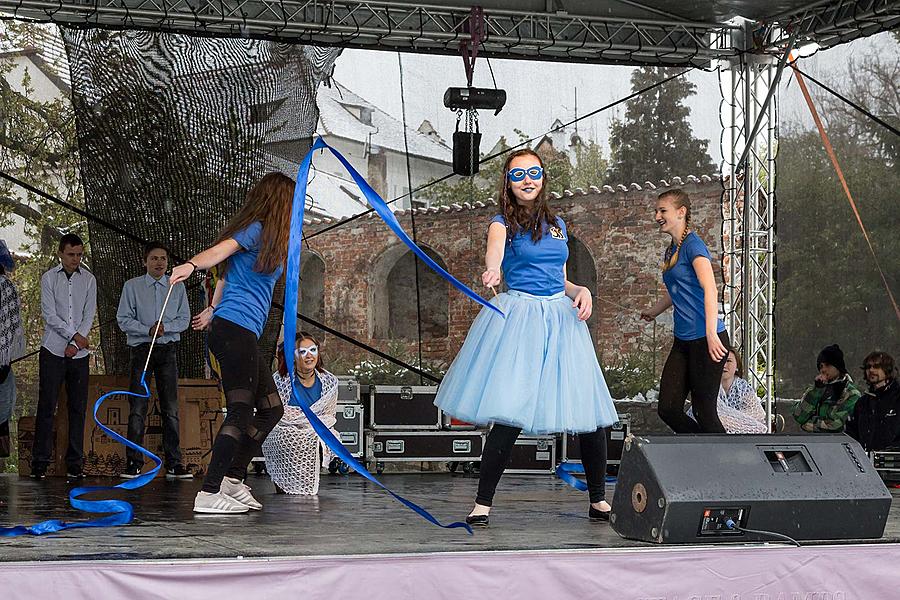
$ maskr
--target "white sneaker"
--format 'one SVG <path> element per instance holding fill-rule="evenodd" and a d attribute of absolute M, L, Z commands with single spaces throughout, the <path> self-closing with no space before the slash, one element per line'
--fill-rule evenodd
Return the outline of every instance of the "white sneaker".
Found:
<path fill-rule="evenodd" d="M 253 497 L 250 491 L 251 488 L 239 480 L 228 477 L 224 477 L 220 489 L 220 493 L 225 495 L 243 505 L 255 510 L 261 510 L 263 505 Z"/>
<path fill-rule="evenodd" d="M 248 512 L 249 507 L 226 495 L 220 489 L 220 492 L 212 493 L 201 491 L 197 493 L 194 504 L 193 511 L 197 513 L 220 514 L 235 514 Z"/>

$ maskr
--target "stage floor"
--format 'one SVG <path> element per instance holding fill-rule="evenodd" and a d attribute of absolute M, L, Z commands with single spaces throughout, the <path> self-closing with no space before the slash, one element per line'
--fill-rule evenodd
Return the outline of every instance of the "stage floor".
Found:
<path fill-rule="evenodd" d="M 407 554 L 445 552 L 627 549 L 660 547 L 622 539 L 607 524 L 588 521 L 586 494 L 573 490 L 551 475 L 506 475 L 500 483 L 489 529 L 477 529 L 471 537 L 461 529 L 443 530 L 428 523 L 392 499 L 387 493 L 357 476 L 324 475 L 317 497 L 277 495 L 267 476 L 251 476 L 248 481 L 265 510 L 232 516 L 196 515 L 191 510 L 194 496 L 200 486 L 200 481 L 167 481 L 161 476 L 142 489 L 116 495 L 133 503 L 136 517 L 131 525 L 117 528 L 78 529 L 40 537 L 26 536 L 0 540 L 0 561 L 97 561 L 140 559 L 200 559 Z M 0 476 L 0 522 L 4 525 L 32 524 L 45 519 L 85 520 L 85 515 L 68 507 L 66 482 L 58 478 L 37 481 L 11 474 Z M 384 474 L 382 481 L 400 494 L 424 506 L 445 523 L 462 519 L 470 508 L 477 484 L 476 476 L 437 474 Z M 869 543 L 900 542 L 900 503 L 893 503 L 884 538 Z M 108 484 L 108 479 L 87 480 L 87 485 Z M 608 498 L 612 498 L 613 486 L 609 485 Z M 896 499 L 900 490 L 891 490 Z"/>

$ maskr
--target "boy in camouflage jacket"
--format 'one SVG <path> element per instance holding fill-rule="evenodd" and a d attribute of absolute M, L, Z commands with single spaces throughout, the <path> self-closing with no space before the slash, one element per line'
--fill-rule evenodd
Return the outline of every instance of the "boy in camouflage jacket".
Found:
<path fill-rule="evenodd" d="M 826 347 L 819 355 L 816 363 L 819 371 L 814 384 L 805 391 L 801 400 L 793 407 L 792 414 L 805 432 L 843 432 L 848 417 L 853 413 L 854 407 L 861 394 L 847 373 L 843 355 L 837 344 Z"/>

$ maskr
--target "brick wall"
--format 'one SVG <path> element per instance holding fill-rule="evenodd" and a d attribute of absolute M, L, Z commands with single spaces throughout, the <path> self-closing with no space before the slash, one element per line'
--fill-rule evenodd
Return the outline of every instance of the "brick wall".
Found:
<path fill-rule="evenodd" d="M 659 266 L 668 238 L 658 233 L 653 218 L 653 208 L 661 188 L 625 189 L 621 187 L 565 194 L 550 203 L 567 224 L 570 236 L 581 242 L 580 274 L 570 271 L 570 280 L 596 280 L 592 334 L 603 364 L 615 364 L 626 353 L 651 346 L 653 338 L 664 359 L 671 337 L 671 315 L 660 318 L 656 326 L 638 320 L 639 310 L 652 304 L 662 288 Z M 387 287 L 388 275 L 405 253 L 398 240 L 377 216 L 371 215 L 310 239 L 308 248 L 324 261 L 322 318 L 328 325 L 378 348 L 385 348 L 389 342 L 388 308 L 416 319 L 414 288 L 397 287 L 389 306 Z M 497 211 L 496 205 L 480 203 L 415 211 L 416 239 L 453 274 L 479 293 L 485 292 L 480 283 L 488 222 Z M 435 323 L 426 323 L 423 350 L 424 357 L 449 363 L 461 345 L 479 307 L 456 290 L 436 281 L 423 264 L 419 273 L 421 285 L 432 288 L 423 295 L 422 316 L 427 322 L 434 313 L 445 313 L 446 336 Z M 706 178 L 681 186 L 690 194 L 693 204 L 693 227 L 710 247 L 721 291 L 721 184 Z M 339 354 L 362 358 L 363 352 L 337 340 L 327 339 L 324 350 L 333 357 Z M 396 213 L 406 232 L 412 232 L 410 211 Z M 307 236 L 324 227 L 328 222 L 314 222 L 305 228 Z M 410 351 L 416 347 L 415 338 L 403 342 Z M 597 275 L 583 273 L 592 266 Z M 434 308 L 443 299 L 447 307 Z M 319 282 L 307 281 L 317 287 Z"/>

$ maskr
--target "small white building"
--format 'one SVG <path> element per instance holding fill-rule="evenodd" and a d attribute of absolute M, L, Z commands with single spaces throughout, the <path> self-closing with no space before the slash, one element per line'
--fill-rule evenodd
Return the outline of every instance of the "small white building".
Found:
<path fill-rule="evenodd" d="M 409 193 L 409 180 L 414 188 L 452 172 L 452 150 L 426 119 L 417 128 L 407 127 L 405 141 L 402 121 L 373 105 L 333 79 L 331 85 L 321 84 L 317 93 L 319 120 L 316 133 L 343 155 L 380 195 L 388 202 Z M 328 182 L 328 187 L 311 186 L 312 201 L 324 207 L 333 201 L 324 197 L 334 193 L 335 187 L 352 199 L 362 196 L 353 183 L 349 182 L 349 190 L 344 184 L 349 178 L 343 166 L 328 152 L 314 158 L 316 169 L 340 180 L 336 182 L 329 178 L 322 178 L 323 183 Z M 410 198 L 406 196 L 390 205 L 396 210 L 410 208 Z M 412 198 L 416 206 L 428 206 L 425 198 Z M 406 142 L 409 148 L 409 179 L 407 174 Z"/>

